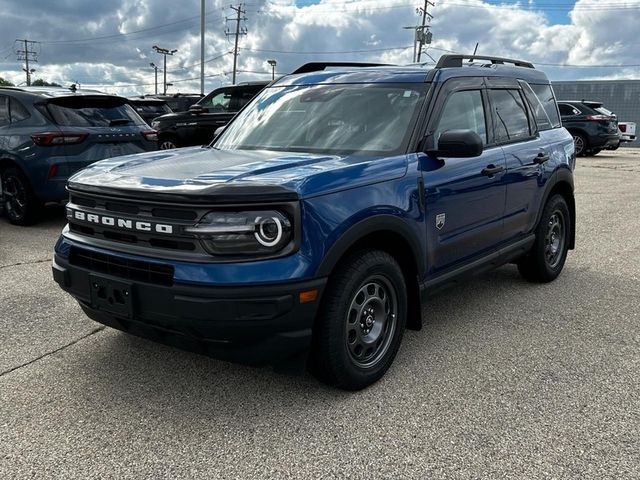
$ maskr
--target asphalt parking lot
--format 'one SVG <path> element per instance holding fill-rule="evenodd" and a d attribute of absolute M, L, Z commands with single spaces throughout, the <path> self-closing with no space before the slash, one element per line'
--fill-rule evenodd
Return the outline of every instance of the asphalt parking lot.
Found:
<path fill-rule="evenodd" d="M 521 280 L 514 266 L 507 266 L 437 295 L 425 310 L 423 331 L 407 333 L 395 364 L 382 381 L 364 391 L 351 394 L 329 389 L 308 375 L 296 377 L 226 363 L 162 346 L 102 327 L 86 318 L 71 298 L 61 292 L 50 276 L 51 249 L 64 222 L 62 209 L 50 210 L 41 224 L 27 229 L 15 227 L 0 219 L 0 479 L 47 478 L 223 478 L 572 478 L 640 478 L 640 169 L 640 150 L 621 149 L 577 161 L 577 250 L 570 253 L 563 275 L 553 284 L 533 285 Z"/>

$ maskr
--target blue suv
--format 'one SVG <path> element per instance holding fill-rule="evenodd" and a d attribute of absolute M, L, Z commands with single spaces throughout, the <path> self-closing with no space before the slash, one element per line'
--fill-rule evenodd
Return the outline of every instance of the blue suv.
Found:
<path fill-rule="evenodd" d="M 22 225 L 32 223 L 37 219 L 41 206 L 46 203 L 59 203 L 68 197 L 65 187 L 68 178 L 77 171 L 98 160 L 115 156 L 149 151 L 157 149 L 157 133 L 149 127 L 128 103 L 127 99 L 94 91 L 47 87 L 0 87 L 0 208 L 12 223 Z"/>
<path fill-rule="evenodd" d="M 271 84 L 246 106 L 210 146 L 156 152 L 100 161 L 69 179 L 68 223 L 55 247 L 53 276 L 92 319 L 126 332 L 233 361 L 283 364 L 302 360 L 324 382 L 345 389 L 360 389 L 378 380 L 394 362 L 405 328 L 420 329 L 422 305 L 429 294 L 469 274 L 514 261 L 526 280 L 549 283 L 561 273 L 569 249 L 574 248 L 575 208 L 573 191 L 574 145 L 571 135 L 561 126 L 555 98 L 547 77 L 527 62 L 493 57 L 442 56 L 435 68 L 327 63 L 310 63 Z"/>

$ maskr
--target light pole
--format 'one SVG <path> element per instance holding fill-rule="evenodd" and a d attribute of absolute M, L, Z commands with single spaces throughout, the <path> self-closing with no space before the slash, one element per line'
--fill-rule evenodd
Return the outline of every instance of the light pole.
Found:
<path fill-rule="evenodd" d="M 166 95 L 167 84 L 166 77 L 167 70 L 166 69 L 166 59 L 167 55 L 175 55 L 173 54 L 179 50 L 175 49 L 171 50 L 159 47 L 155 44 L 152 48 L 158 53 L 163 55 L 163 62 L 164 60 L 163 69 L 163 85 L 164 83 L 163 95 Z"/>
<path fill-rule="evenodd" d="M 275 68 L 277 64 L 277 61 L 274 59 L 270 59 L 266 61 L 272 68 L 272 80 L 276 79 L 275 78 Z"/>
<path fill-rule="evenodd" d="M 159 94 L 158 93 L 158 67 L 154 64 L 156 63 L 151 62 L 150 65 L 153 69 L 154 67 L 155 77 L 155 95 Z"/>

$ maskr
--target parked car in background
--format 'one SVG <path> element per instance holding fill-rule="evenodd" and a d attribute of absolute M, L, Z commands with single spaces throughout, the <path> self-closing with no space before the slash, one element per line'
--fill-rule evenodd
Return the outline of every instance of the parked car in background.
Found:
<path fill-rule="evenodd" d="M 5 214 L 12 223 L 24 225 L 34 222 L 42 204 L 65 201 L 68 196 L 65 187 L 67 180 L 72 174 L 98 160 L 123 155 L 155 150 L 157 146 L 157 135 L 136 112 L 126 98 L 87 90 L 77 91 L 63 88 L 47 87 L 0 87 L 0 200 Z"/>
<path fill-rule="evenodd" d="M 173 113 L 174 112 L 183 112 L 188 110 L 191 106 L 199 101 L 204 97 L 200 94 L 180 93 L 168 95 L 145 95 L 145 98 L 154 98 L 165 101 Z"/>
<path fill-rule="evenodd" d="M 152 120 L 159 116 L 172 112 L 166 101 L 161 99 L 150 97 L 141 96 L 139 97 L 133 97 L 129 98 L 130 103 L 147 124 L 151 124 Z"/>
<path fill-rule="evenodd" d="M 181 147 L 203 145 L 210 143 L 213 139 L 216 130 L 220 127 L 226 125 L 241 108 L 266 86 L 270 82 L 247 82 L 231 86 L 218 88 L 190 107 L 188 111 L 169 114 L 157 118 L 151 123 L 152 127 L 158 131 L 160 149 L 171 149 Z"/>
<path fill-rule="evenodd" d="M 636 122 L 619 122 L 618 125 L 621 135 L 621 142 L 632 142 L 636 140 Z"/>
<path fill-rule="evenodd" d="M 616 115 L 604 107 L 602 102 L 582 100 L 578 101 L 565 101 L 559 100 L 558 104 L 563 125 L 571 134 L 574 140 L 576 155 L 581 156 L 590 156 L 595 155 L 604 149 L 616 149 L 619 145 L 621 139 Z"/>

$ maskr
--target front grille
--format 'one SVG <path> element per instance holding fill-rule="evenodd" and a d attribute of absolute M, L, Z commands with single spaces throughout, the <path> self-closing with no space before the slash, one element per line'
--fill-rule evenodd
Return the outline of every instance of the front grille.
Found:
<path fill-rule="evenodd" d="M 210 257 L 203 249 L 198 239 L 191 234 L 185 233 L 182 228 L 194 225 L 200 217 L 207 213 L 208 207 L 176 206 L 160 206 L 142 201 L 113 199 L 73 192 L 70 198 L 69 208 L 78 208 L 87 214 L 93 214 L 127 218 L 135 220 L 174 225 L 174 234 L 161 234 L 151 231 L 138 231 L 100 224 L 90 224 L 69 217 L 69 230 L 75 234 L 90 237 L 104 241 L 122 244 L 134 245 L 138 248 L 150 248 L 155 252 L 159 249 L 175 252 L 175 254 L 196 255 L 206 258 Z"/>
<path fill-rule="evenodd" d="M 173 286 L 173 278 L 174 270 L 173 266 L 159 264 L 123 258 L 74 247 L 72 247 L 70 253 L 69 262 L 72 265 L 87 269 L 93 272 L 103 273 L 124 279 L 129 280 L 166 286 Z"/>

